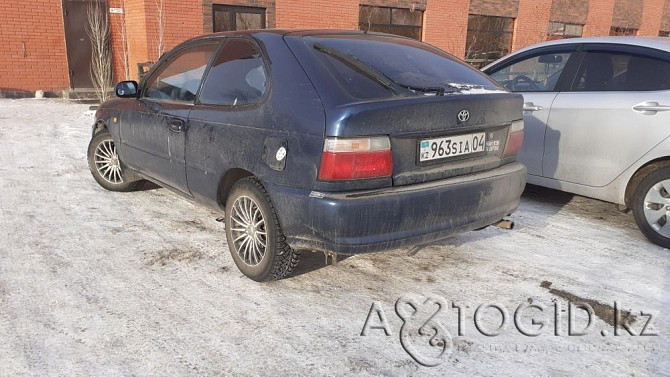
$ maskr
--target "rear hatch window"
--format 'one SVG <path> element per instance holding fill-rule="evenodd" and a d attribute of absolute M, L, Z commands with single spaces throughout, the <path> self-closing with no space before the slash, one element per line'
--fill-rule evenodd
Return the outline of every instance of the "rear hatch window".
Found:
<path fill-rule="evenodd" d="M 403 96 L 439 95 L 477 91 L 498 91 L 502 89 L 497 83 L 470 66 L 445 52 L 426 44 L 414 40 L 388 36 L 370 34 L 366 35 L 309 36 L 303 38 L 304 43 L 328 69 L 335 79 L 350 96 L 360 99 L 368 99 Z"/>

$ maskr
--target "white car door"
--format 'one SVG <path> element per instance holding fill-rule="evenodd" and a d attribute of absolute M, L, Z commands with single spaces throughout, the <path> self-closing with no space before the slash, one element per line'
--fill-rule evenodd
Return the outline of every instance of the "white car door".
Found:
<path fill-rule="evenodd" d="M 562 80 L 561 76 L 576 48 L 574 45 L 564 45 L 539 50 L 513 57 L 485 70 L 490 76 L 511 91 L 523 93 L 524 99 L 524 142 L 517 159 L 527 166 L 528 174 L 538 176 L 543 176 L 542 170 L 543 166 L 544 142 L 547 124 L 552 105 L 558 93 L 558 89 Z"/>
<path fill-rule="evenodd" d="M 610 183 L 646 153 L 670 135 L 670 58 L 666 53 L 658 54 L 655 50 L 611 45 L 587 46 L 585 59 L 578 70 L 570 90 L 558 94 L 553 103 L 544 142 L 543 172 L 545 177 L 592 187 L 601 187 Z"/>

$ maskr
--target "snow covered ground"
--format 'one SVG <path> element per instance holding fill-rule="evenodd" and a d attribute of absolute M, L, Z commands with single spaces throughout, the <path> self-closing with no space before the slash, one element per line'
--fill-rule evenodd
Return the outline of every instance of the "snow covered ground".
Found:
<path fill-rule="evenodd" d="M 323 254 L 305 253 L 296 277 L 261 285 L 242 276 L 233 264 L 226 245 L 223 225 L 214 220 L 219 215 L 159 188 L 124 194 L 107 192 L 98 186 L 88 171 L 85 155 L 93 117 L 86 105 L 33 99 L 0 101 L 0 375 L 352 375 L 604 375 L 670 375 L 670 252 L 649 243 L 637 230 L 632 215 L 620 213 L 611 204 L 530 186 L 512 219 L 517 225 L 512 232 L 493 227 L 428 246 L 349 258 L 325 267 Z M 592 327 L 582 336 L 568 336 L 568 301 L 587 301 L 595 310 Z M 613 304 L 637 317 L 629 328 L 638 335 L 652 314 L 652 323 L 643 331 L 651 336 L 613 335 Z M 429 336 L 419 336 L 416 330 L 434 314 L 433 323 L 448 334 L 437 348 L 428 345 Z M 583 310 L 573 310 L 574 332 L 584 328 L 588 319 Z M 500 311 L 486 304 L 493 304 L 507 311 L 507 321 L 499 336 L 487 336 L 502 322 Z M 402 346 L 401 333 L 413 356 L 439 365 L 432 367 L 421 366 Z M 518 306 L 541 303 L 546 309 L 522 308 L 516 327 L 513 317 Z M 520 331 L 537 332 L 533 319 L 546 323 L 537 337 L 526 336 Z M 559 336 L 555 336 L 555 305 L 559 306 Z M 407 308 L 408 297 L 416 301 L 416 314 Z M 424 299 L 447 302 L 442 309 Z M 385 334 L 380 314 L 382 310 L 390 336 Z M 400 309 L 402 320 L 393 307 L 401 296 Z"/>

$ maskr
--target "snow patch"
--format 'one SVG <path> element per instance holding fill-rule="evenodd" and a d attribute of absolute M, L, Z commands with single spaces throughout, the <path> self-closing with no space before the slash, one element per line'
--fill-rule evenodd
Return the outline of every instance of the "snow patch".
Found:
<path fill-rule="evenodd" d="M 457 89 L 454 93 L 449 94 L 483 94 L 502 93 L 506 93 L 506 91 L 497 89 L 487 89 L 480 85 L 475 85 L 460 83 L 447 83 L 447 86 Z"/>

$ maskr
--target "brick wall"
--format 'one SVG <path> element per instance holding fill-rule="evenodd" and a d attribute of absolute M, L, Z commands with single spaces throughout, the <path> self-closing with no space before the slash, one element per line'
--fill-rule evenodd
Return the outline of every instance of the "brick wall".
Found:
<path fill-rule="evenodd" d="M 117 80 L 124 79 L 120 21 L 121 17 L 125 17 L 127 40 L 129 71 L 131 79 L 138 79 L 138 63 L 153 62 L 158 61 L 160 53 L 164 53 L 169 51 L 178 44 L 190 38 L 204 34 L 203 17 L 203 9 L 199 3 L 195 6 L 186 6 L 175 0 L 163 0 L 162 17 L 163 28 L 162 47 L 160 43 L 159 13 L 160 0 L 116 0 L 119 6 L 124 8 L 124 15 L 110 15 L 112 22 L 112 41 L 115 52 L 115 72 Z M 111 7 L 113 2 L 109 2 Z"/>
<path fill-rule="evenodd" d="M 519 0 L 518 11 L 518 15 L 515 24 L 514 34 L 512 46 L 512 51 L 537 43 L 541 42 L 546 40 L 547 30 L 550 19 L 550 15 L 552 10 L 552 0 Z"/>
<path fill-rule="evenodd" d="M 518 10 L 519 0 L 471 0 L 469 10 L 470 14 L 473 14 L 517 18 Z"/>
<path fill-rule="evenodd" d="M 638 36 L 657 36 L 660 29 L 663 16 L 663 11 L 666 0 L 645 0 L 642 12 L 641 13 L 641 24 L 638 31 Z"/>
<path fill-rule="evenodd" d="M 604 36 L 609 35 L 612 19 L 614 7 L 614 2 L 611 0 L 590 0 L 586 24 L 583 31 L 584 36 Z"/>
<path fill-rule="evenodd" d="M 432 44 L 461 58 L 464 58 L 466 39 L 466 33 L 468 20 L 469 4 L 470 0 L 428 0 L 424 14 L 423 40 L 428 43 Z"/>
<path fill-rule="evenodd" d="M 12 0 L 0 0 L 0 43 L 2 50 L 0 57 L 0 91 L 35 90 L 57 90 L 70 87 L 69 80 L 66 50 L 65 46 L 62 4 L 60 0 L 27 0 L 19 2 Z"/>
<path fill-rule="evenodd" d="M 113 59 L 114 77 L 115 81 L 120 81 L 130 79 L 130 77 L 126 78 L 124 66 L 124 50 L 127 50 L 126 46 L 128 45 L 127 36 L 126 32 L 126 42 L 124 45 L 124 39 L 122 33 L 123 27 L 123 23 L 125 19 L 125 9 L 123 14 L 114 13 L 109 13 L 109 17 L 111 36 L 111 40 Z M 110 8 L 124 8 L 124 4 L 123 0 L 108 0 L 108 4 Z"/>
<path fill-rule="evenodd" d="M 359 17 L 359 0 L 340 0 L 336 1 L 322 0 L 312 0 L 308 1 L 300 0 L 276 0 L 276 26 L 279 28 L 328 28 L 357 29 Z"/>
<path fill-rule="evenodd" d="M 579 0 L 553 0 L 550 17 L 550 21 L 585 25 L 587 20 L 587 16 L 589 8 L 589 1 Z"/>
<path fill-rule="evenodd" d="M 126 22 L 126 30 L 128 38 L 129 62 L 129 66 L 130 74 L 132 79 L 137 79 L 137 63 L 148 61 L 148 47 L 147 30 L 145 8 L 145 0 L 124 0 L 124 15 Z"/>
<path fill-rule="evenodd" d="M 665 0 L 665 2 L 663 10 L 663 14 L 660 27 L 660 30 L 670 32 L 670 0 Z"/>
<path fill-rule="evenodd" d="M 145 0 L 145 8 L 147 36 L 148 59 L 151 61 L 157 61 L 161 54 L 169 51 L 178 44 L 186 40 L 204 34 L 203 23 L 202 9 L 199 2 L 190 6 L 184 6 L 184 2 L 172 0 Z M 161 52 L 159 50 L 160 45 L 159 40 L 159 6 L 156 5 L 163 1 L 163 40 Z"/>
<path fill-rule="evenodd" d="M 271 28 L 334 28 L 357 29 L 359 19 L 359 5 L 386 6 L 424 10 L 423 40 L 463 58 L 469 13 L 516 18 L 513 50 L 542 40 L 550 21 L 584 24 L 584 36 L 608 35 L 611 26 L 639 28 L 639 35 L 656 36 L 659 30 L 670 31 L 670 0 L 313 0 L 164 0 L 164 38 L 163 51 L 168 51 L 175 45 L 191 37 L 212 31 L 212 4 L 219 4 L 261 7 L 266 9 L 266 27 Z M 0 57 L 0 91 L 26 90 L 31 91 L 39 89 L 53 91 L 70 88 L 63 20 L 62 0 L 0 0 L 0 41 L 4 49 Z M 130 78 L 137 78 L 137 63 L 156 60 L 158 56 L 157 45 L 158 32 L 156 0 L 107 0 L 110 7 L 125 9 L 123 14 L 109 14 L 112 31 L 113 62 L 116 80 L 125 79 L 121 21 L 125 18 Z"/>
<path fill-rule="evenodd" d="M 655 0 L 615 0 L 614 5 L 614 9 L 612 19 L 612 27 L 618 27 L 640 29 L 643 7 L 646 4 Z"/>

